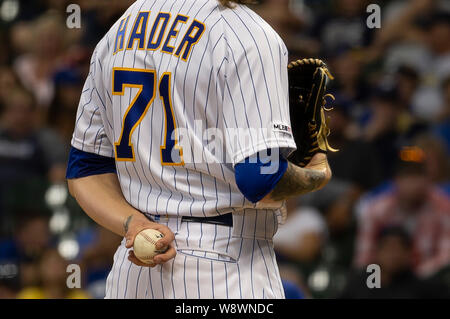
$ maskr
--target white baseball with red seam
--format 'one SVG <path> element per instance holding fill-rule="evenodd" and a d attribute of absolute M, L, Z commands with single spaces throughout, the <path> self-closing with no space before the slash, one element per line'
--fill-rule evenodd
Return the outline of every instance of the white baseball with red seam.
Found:
<path fill-rule="evenodd" d="M 156 249 L 156 242 L 165 236 L 162 233 L 154 229 L 144 229 L 136 235 L 133 246 L 133 250 L 135 255 L 138 259 L 144 263 L 149 264 L 153 263 L 153 258 L 158 254 L 164 253 L 167 248 L 159 250 Z"/>

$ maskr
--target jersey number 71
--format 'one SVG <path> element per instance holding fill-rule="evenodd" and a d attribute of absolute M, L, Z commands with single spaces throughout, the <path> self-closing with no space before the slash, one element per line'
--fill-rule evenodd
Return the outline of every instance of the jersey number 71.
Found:
<path fill-rule="evenodd" d="M 122 129 L 120 137 L 118 141 L 114 143 L 116 159 L 118 161 L 135 161 L 135 152 L 133 144 L 131 142 L 131 137 L 135 129 L 140 123 L 155 99 L 156 93 L 157 76 L 155 70 L 120 68 L 113 68 L 112 85 L 112 95 L 124 95 L 126 87 L 131 88 L 139 88 L 138 92 L 128 107 L 123 118 Z M 172 105 L 170 92 L 171 82 L 171 74 L 168 72 L 164 72 L 159 81 L 158 89 L 160 97 L 164 106 L 165 123 L 164 136 L 164 145 L 160 145 L 161 161 L 162 165 L 184 165 L 182 158 L 182 148 L 178 145 L 176 137 L 172 139 L 176 126 Z"/>

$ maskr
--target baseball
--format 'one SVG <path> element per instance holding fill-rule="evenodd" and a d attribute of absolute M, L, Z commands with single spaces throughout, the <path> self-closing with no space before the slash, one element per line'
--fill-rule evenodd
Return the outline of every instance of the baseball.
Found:
<path fill-rule="evenodd" d="M 156 244 L 158 240 L 164 237 L 162 233 L 156 230 L 152 229 L 144 229 L 136 235 L 133 246 L 133 250 L 136 257 L 142 262 L 147 264 L 151 264 L 153 260 L 153 257 L 160 253 L 164 253 L 166 249 L 160 250 L 156 250 Z"/>

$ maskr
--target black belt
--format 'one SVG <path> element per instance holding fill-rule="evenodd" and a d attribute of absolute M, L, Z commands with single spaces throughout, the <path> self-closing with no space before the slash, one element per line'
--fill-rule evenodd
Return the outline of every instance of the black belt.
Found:
<path fill-rule="evenodd" d="M 187 216 L 183 216 L 181 220 L 183 222 L 194 222 L 212 224 L 225 226 L 232 227 L 233 225 L 232 213 L 227 213 L 227 214 L 211 217 L 201 217 Z"/>

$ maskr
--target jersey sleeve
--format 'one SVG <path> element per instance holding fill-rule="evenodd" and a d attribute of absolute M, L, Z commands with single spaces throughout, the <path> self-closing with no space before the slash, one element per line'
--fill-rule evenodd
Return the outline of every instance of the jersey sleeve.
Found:
<path fill-rule="evenodd" d="M 112 144 L 107 135 L 105 125 L 107 125 L 105 97 L 106 93 L 102 82 L 101 69 L 101 65 L 96 56 L 95 51 L 91 60 L 90 70 L 82 91 L 76 117 L 75 127 L 71 143 L 73 147 L 79 150 L 107 157 L 114 157 L 114 153 Z"/>
<path fill-rule="evenodd" d="M 287 62 L 287 50 L 283 43 L 273 30 L 265 30 L 258 26 L 254 26 L 250 23 L 240 27 L 241 21 L 237 20 L 230 22 L 227 26 L 225 79 L 223 93 L 223 124 L 226 131 L 224 135 L 227 154 L 230 158 L 233 165 L 263 150 L 272 148 L 281 150 L 282 154 L 286 156 L 296 148 L 290 126 L 288 95 Z"/>

